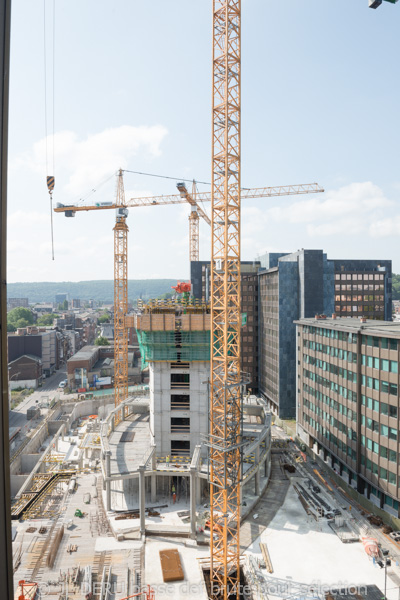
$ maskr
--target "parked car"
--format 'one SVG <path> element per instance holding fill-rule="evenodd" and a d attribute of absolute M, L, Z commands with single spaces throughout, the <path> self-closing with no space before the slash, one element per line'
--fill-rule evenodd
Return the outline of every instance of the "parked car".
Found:
<path fill-rule="evenodd" d="M 64 380 L 60 382 L 59 385 L 60 388 L 64 388 L 66 387 L 68 382 L 67 380 Z"/>

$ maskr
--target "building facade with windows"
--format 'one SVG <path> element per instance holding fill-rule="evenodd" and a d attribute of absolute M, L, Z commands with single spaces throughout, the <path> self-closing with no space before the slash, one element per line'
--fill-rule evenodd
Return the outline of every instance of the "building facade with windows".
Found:
<path fill-rule="evenodd" d="M 258 332 L 258 273 L 260 266 L 260 262 L 256 261 L 241 261 L 241 309 L 242 315 L 241 342 L 241 371 L 246 374 L 249 380 L 248 389 L 254 392 L 258 389 L 258 371 L 259 367 L 258 356 L 259 341 Z M 194 298 L 208 302 L 210 298 L 210 263 L 206 261 L 191 261 L 191 275 L 192 293 Z"/>
<path fill-rule="evenodd" d="M 391 261 L 385 260 L 333 260 L 335 283 L 335 303 L 334 310 L 337 316 L 350 317 L 358 317 L 363 316 L 369 319 L 385 320 L 390 321 L 392 317 L 392 268 Z"/>
<path fill-rule="evenodd" d="M 400 496 L 399 375 L 400 323 L 380 322 L 374 320 L 339 318 L 315 318 L 297 320 L 297 433 L 306 445 L 350 485 L 375 505 L 398 518 Z"/>
<path fill-rule="evenodd" d="M 294 418 L 296 410 L 296 383 L 295 379 L 296 361 L 295 319 L 311 318 L 318 314 L 335 314 L 340 317 L 365 316 L 369 318 L 391 321 L 392 285 L 391 261 L 375 260 L 330 260 L 322 250 L 312 250 L 302 249 L 290 254 L 282 253 L 269 253 L 260 257 L 261 269 L 258 274 L 259 289 L 258 310 L 259 350 L 258 355 L 259 369 L 258 389 L 273 411 L 283 418 Z"/>

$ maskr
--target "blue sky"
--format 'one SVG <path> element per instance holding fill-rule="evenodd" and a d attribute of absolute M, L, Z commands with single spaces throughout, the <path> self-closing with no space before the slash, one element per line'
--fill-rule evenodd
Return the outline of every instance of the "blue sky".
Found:
<path fill-rule="evenodd" d="M 55 260 L 51 261 L 49 199 L 46 187 L 46 174 L 56 175 L 55 202 L 72 203 L 98 188 L 90 200 L 107 201 L 114 199 L 114 179 L 99 189 L 97 185 L 119 168 L 211 181 L 211 0 L 84 0 L 56 0 L 54 105 L 52 99 L 52 0 L 46 0 L 48 134 L 52 133 L 53 107 L 55 112 L 55 137 L 48 136 L 49 166 L 45 160 L 43 1 L 13 0 L 10 87 L 8 281 L 51 281 L 113 279 L 113 211 L 78 214 L 73 220 L 54 214 Z M 400 228 L 399 122 L 398 105 L 400 86 L 398 74 L 400 6 L 384 2 L 378 10 L 368 9 L 368 0 L 242 0 L 242 185 L 248 187 L 318 182 L 327 190 L 324 194 L 242 201 L 242 258 L 249 261 L 265 251 L 291 251 L 301 248 L 323 248 L 331 258 L 371 258 L 392 259 L 394 272 L 400 272 L 399 244 Z M 129 278 L 189 277 L 187 207 L 166 206 L 131 209 L 129 219 Z M 175 181 L 125 174 L 126 197 L 175 193 Z M 207 224 L 201 223 L 200 259 L 210 258 L 210 232 Z M 52 153 L 53 141 L 55 162 L 53 174 Z"/>

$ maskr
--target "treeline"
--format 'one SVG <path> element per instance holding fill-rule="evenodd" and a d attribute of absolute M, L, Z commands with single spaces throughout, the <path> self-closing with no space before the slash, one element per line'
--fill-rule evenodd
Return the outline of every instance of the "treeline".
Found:
<path fill-rule="evenodd" d="M 54 302 L 56 293 L 68 293 L 70 301 L 75 298 L 84 300 L 88 300 L 92 299 L 98 302 L 107 303 L 113 303 L 114 295 L 114 284 L 112 280 L 98 280 L 96 281 L 66 282 L 43 282 L 9 283 L 7 286 L 7 296 L 10 298 L 28 298 L 30 303 L 49 302 Z M 129 300 L 136 300 L 140 298 L 146 300 L 160 296 L 171 292 L 171 286 L 177 284 L 177 279 L 150 279 L 146 280 L 128 280 L 128 296 Z"/>
<path fill-rule="evenodd" d="M 392 277 L 392 296 L 393 300 L 400 300 L 400 275 L 397 275 L 393 274 Z"/>

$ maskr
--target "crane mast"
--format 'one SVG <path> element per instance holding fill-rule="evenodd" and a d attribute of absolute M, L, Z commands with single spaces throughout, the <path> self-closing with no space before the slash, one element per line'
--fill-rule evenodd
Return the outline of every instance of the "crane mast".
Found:
<path fill-rule="evenodd" d="M 126 221 L 128 214 L 128 210 L 125 206 L 123 178 L 123 173 L 120 169 L 117 180 L 116 209 L 116 223 L 114 229 L 114 338 L 114 377 L 115 405 L 116 407 L 127 399 L 128 393 L 128 329 L 126 325 L 126 318 L 128 310 L 128 295 L 127 284 L 128 280 L 127 261 L 127 250 L 128 228 Z M 120 421 L 122 417 L 120 410 L 116 415 L 116 422 Z"/>
<path fill-rule="evenodd" d="M 240 93 L 241 74 L 240 70 L 241 0 L 213 0 L 213 72 L 212 181 L 211 320 L 210 421 L 210 507 L 211 511 L 210 566 L 211 599 L 239 598 L 240 569 L 239 558 L 241 451 L 241 423 L 240 328 L 241 324 L 240 303 Z"/>

